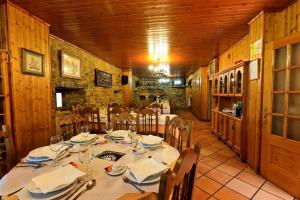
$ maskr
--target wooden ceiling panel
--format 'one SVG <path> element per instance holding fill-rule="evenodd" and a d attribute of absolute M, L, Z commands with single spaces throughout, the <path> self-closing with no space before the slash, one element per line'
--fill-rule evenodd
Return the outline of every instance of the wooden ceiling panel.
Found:
<path fill-rule="evenodd" d="M 50 24 L 50 32 L 55 35 L 84 49 L 112 63 L 121 68 L 134 68 L 137 73 L 145 72 L 146 67 L 152 62 L 149 56 L 149 43 L 162 41 L 167 42 L 169 61 L 172 71 L 180 76 L 184 76 L 201 66 L 207 65 L 208 61 L 228 48 L 249 32 L 247 23 L 263 9 L 276 10 L 284 8 L 290 1 L 286 0 L 168 0 L 86 0 L 82 1 L 66 0 L 13 0 L 13 2 Z"/>

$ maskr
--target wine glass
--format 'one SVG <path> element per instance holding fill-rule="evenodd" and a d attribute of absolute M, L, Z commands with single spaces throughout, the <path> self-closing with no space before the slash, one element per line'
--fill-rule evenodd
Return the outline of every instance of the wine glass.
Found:
<path fill-rule="evenodd" d="M 84 168 L 84 169 L 87 175 L 89 173 L 89 169 L 88 164 L 90 163 L 94 156 L 93 151 L 92 145 L 90 144 L 82 144 L 81 147 L 81 149 L 79 153 L 78 154 L 78 158 L 81 164 L 83 164 Z"/>
<path fill-rule="evenodd" d="M 61 150 L 63 146 L 63 139 L 61 135 L 54 135 L 56 136 L 51 136 L 50 141 L 50 149 L 55 152 L 56 155 L 54 161 L 54 165 L 57 166 L 58 164 L 58 154 Z"/>
<path fill-rule="evenodd" d="M 113 131 L 113 123 L 111 122 L 107 122 L 106 125 L 106 129 L 105 129 L 107 133 L 109 133 Z"/>

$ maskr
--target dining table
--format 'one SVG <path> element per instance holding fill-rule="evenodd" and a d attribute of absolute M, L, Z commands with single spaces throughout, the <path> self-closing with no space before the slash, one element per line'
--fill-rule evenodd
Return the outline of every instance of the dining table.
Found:
<path fill-rule="evenodd" d="M 94 156 L 91 162 L 88 164 L 91 172 L 92 177 L 96 179 L 96 186 L 89 190 L 83 193 L 78 199 L 99 199 L 112 200 L 117 199 L 128 193 L 138 193 L 138 190 L 130 184 L 124 182 L 122 178 L 125 174 L 118 176 L 111 176 L 106 173 L 105 168 L 116 162 L 99 158 L 96 156 L 105 151 L 113 151 L 125 154 L 117 162 L 120 164 L 129 165 L 127 164 L 138 162 L 144 159 L 152 158 L 165 164 L 172 169 L 174 166 L 180 154 L 177 149 L 164 142 L 162 146 L 153 150 L 147 149 L 143 154 L 138 154 L 132 150 L 135 148 L 130 144 L 111 140 L 107 140 L 104 142 L 91 145 Z M 82 164 L 80 164 L 77 153 L 71 153 L 71 155 L 59 161 L 59 166 L 55 166 L 50 162 L 44 166 L 39 168 L 27 167 L 13 167 L 0 181 L 0 195 L 6 197 L 7 195 L 19 190 L 19 192 L 13 195 L 15 198 L 22 191 L 20 189 L 27 185 L 33 178 L 38 176 L 55 170 L 70 163 L 77 163 L 79 167 Z M 137 185 L 146 192 L 158 192 L 159 186 L 159 181 L 151 184 Z M 98 135 L 99 140 L 103 140 L 105 134 L 101 135 Z M 80 193 L 84 186 L 76 192 Z M 22 199 L 26 199 L 23 194 Z"/>

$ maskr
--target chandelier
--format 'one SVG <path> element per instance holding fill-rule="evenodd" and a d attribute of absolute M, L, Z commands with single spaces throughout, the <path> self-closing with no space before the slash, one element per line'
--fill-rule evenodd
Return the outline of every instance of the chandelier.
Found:
<path fill-rule="evenodd" d="M 170 67 L 168 63 L 165 63 L 161 62 L 158 60 L 156 64 L 152 65 L 154 64 L 149 65 L 149 69 L 155 77 L 160 78 L 167 78 L 170 74 Z"/>

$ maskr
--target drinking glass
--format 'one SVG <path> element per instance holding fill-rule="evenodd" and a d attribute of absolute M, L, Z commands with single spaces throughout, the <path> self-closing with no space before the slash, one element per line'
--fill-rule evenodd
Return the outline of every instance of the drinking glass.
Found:
<path fill-rule="evenodd" d="M 105 129 L 107 133 L 111 133 L 109 132 L 113 131 L 113 123 L 111 122 L 107 122 L 106 125 L 106 129 Z"/>
<path fill-rule="evenodd" d="M 86 138 L 89 134 L 89 129 L 88 125 L 86 126 L 82 126 L 81 129 L 80 135 L 84 138 Z"/>
<path fill-rule="evenodd" d="M 132 144 L 134 148 L 137 148 L 141 146 L 141 144 L 140 144 L 142 140 L 142 139 L 141 135 L 135 134 L 134 133 L 133 138 Z"/>
<path fill-rule="evenodd" d="M 93 151 L 92 145 L 90 144 L 82 144 L 81 147 L 81 149 L 79 153 L 78 154 L 78 158 L 80 162 L 84 167 L 84 172 L 85 170 L 86 174 L 89 174 L 89 167 L 88 165 L 92 160 L 94 156 Z"/>
<path fill-rule="evenodd" d="M 61 150 L 63 146 L 63 139 L 61 135 L 54 135 L 56 136 L 51 136 L 50 141 L 50 149 L 55 152 L 56 155 L 54 161 L 54 165 L 57 166 L 59 164 L 58 159 L 58 154 Z"/>

